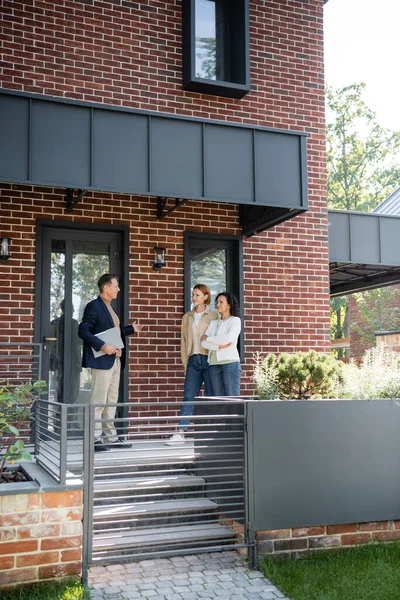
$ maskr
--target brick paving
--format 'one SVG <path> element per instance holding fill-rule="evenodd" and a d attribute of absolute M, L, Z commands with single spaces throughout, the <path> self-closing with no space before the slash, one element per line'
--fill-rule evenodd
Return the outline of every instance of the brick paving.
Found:
<path fill-rule="evenodd" d="M 190 600 L 194 599 L 211 600 L 272 600 L 276 599 L 289 600 L 286 596 L 258 571 L 249 571 L 241 555 L 233 551 L 220 552 L 159 559 L 145 560 L 138 562 L 91 567 L 89 574 L 89 583 L 92 600 L 133 600 L 137 599 L 162 600 Z"/>

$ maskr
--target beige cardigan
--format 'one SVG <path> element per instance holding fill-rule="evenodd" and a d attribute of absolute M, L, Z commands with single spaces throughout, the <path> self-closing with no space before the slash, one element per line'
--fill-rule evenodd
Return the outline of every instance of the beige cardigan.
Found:
<path fill-rule="evenodd" d="M 185 313 L 182 319 L 181 332 L 181 353 L 182 363 L 185 369 L 185 371 L 189 358 L 192 353 L 193 345 L 193 332 L 194 310 Z M 218 313 L 207 306 L 200 320 L 198 328 L 199 338 L 203 336 L 208 327 L 210 322 L 218 318 Z M 208 355 L 208 351 L 200 346 L 200 354 Z"/>

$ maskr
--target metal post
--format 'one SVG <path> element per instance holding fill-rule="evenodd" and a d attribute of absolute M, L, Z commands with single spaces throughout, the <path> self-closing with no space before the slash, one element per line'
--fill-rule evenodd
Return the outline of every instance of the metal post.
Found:
<path fill-rule="evenodd" d="M 251 419 L 249 415 L 251 412 L 251 403 L 247 402 L 244 405 L 244 442 L 245 460 L 244 462 L 245 468 L 245 525 L 246 543 L 248 546 L 248 565 L 251 570 L 257 568 L 257 550 L 253 527 L 254 517 L 254 491 L 253 480 L 252 457 L 252 436 Z"/>
<path fill-rule="evenodd" d="M 60 475 L 60 484 L 64 486 L 66 482 L 67 462 L 67 428 L 68 410 L 68 406 L 63 403 L 60 407 Z"/>
<path fill-rule="evenodd" d="M 84 428 L 83 451 L 83 530 L 82 565 L 82 583 L 86 585 L 88 582 L 88 571 L 92 558 L 93 526 L 93 497 L 94 475 L 94 407 L 90 405 L 84 407 Z"/>

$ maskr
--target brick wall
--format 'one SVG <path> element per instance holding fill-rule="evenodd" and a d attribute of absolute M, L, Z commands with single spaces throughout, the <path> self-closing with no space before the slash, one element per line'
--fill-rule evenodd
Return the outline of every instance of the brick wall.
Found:
<path fill-rule="evenodd" d="M 400 540 L 400 521 L 382 521 L 363 523 L 307 527 L 299 528 L 263 531 L 256 534 L 257 549 L 260 555 L 273 554 L 285 555 L 294 558 L 298 558 L 319 550 L 343 547 L 388 541 Z"/>
<path fill-rule="evenodd" d="M 379 346 L 384 345 L 388 348 L 396 352 L 400 352 L 400 332 L 389 333 L 382 335 L 376 336 L 376 345 Z"/>
<path fill-rule="evenodd" d="M 0 189 L 2 225 L 12 237 L 12 259 L 0 265 L 0 313 L 3 324 L 0 334 L 0 342 L 32 340 L 34 313 L 36 218 L 66 219 L 75 222 L 126 224 L 130 226 L 130 317 L 145 325 L 145 330 L 130 339 L 130 370 L 131 374 L 130 399 L 170 398 L 176 400 L 182 396 L 184 371 L 176 368 L 180 363 L 180 322 L 183 310 L 183 231 L 188 230 L 205 231 L 217 233 L 239 233 L 236 223 L 237 207 L 227 204 L 189 202 L 164 221 L 156 222 L 156 200 L 117 194 L 88 193 L 70 216 L 64 213 L 64 191 L 12 184 L 1 184 Z M 252 356 L 255 351 L 295 351 L 312 347 L 329 351 L 329 305 L 325 300 L 328 284 L 322 270 L 325 263 L 322 248 L 302 250 L 299 239 L 310 235 L 306 215 L 296 219 L 296 225 L 282 225 L 244 242 L 245 298 L 245 331 L 246 353 L 242 392 L 252 394 L 254 390 L 251 380 Z M 152 270 L 153 245 L 164 242 L 167 248 L 167 266 L 157 273 Z M 285 232 L 289 229 L 299 231 L 295 240 Z M 301 257 L 303 253 L 310 257 L 310 262 L 303 263 Z"/>
<path fill-rule="evenodd" d="M 310 0 L 306 3 L 293 0 L 255 0 L 250 3 L 251 92 L 240 101 L 183 91 L 181 85 L 181 6 L 178 0 L 150 0 L 146 3 L 122 1 L 79 0 L 3 0 L 0 9 L 3 30 L 0 42 L 3 59 L 0 65 L 0 86 L 8 89 L 178 114 L 308 132 L 308 166 L 309 212 L 244 242 L 245 315 L 246 363 L 243 373 L 243 393 L 253 393 L 251 382 L 251 358 L 254 351 L 330 350 L 329 288 L 325 156 L 322 0 Z M 35 222 L 36 218 L 67 219 L 73 222 L 122 224 L 130 226 L 130 315 L 146 325 L 146 330 L 132 340 L 130 397 L 181 398 L 183 374 L 179 367 L 179 329 L 183 306 L 183 233 L 188 230 L 239 234 L 237 206 L 211 202 L 189 202 L 161 222 L 155 220 L 155 199 L 119 194 L 89 193 L 70 215 L 65 213 L 64 190 L 4 183 L 0 188 L 1 233 L 12 236 L 13 259 L 0 265 L 1 291 L 1 319 L 5 326 L 0 333 L 0 342 L 18 338 L 22 341 L 32 340 L 35 274 Z M 157 274 L 151 269 L 152 249 L 156 243 L 167 247 L 167 267 Z"/>
<path fill-rule="evenodd" d="M 82 491 L 66 491 L 62 492 L 49 492 L 0 496 L 0 589 L 15 583 L 26 583 L 58 577 L 81 574 L 82 522 Z"/>

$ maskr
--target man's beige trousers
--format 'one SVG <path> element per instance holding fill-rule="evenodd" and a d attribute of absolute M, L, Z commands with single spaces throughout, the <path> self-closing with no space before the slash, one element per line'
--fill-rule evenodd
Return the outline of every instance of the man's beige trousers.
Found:
<path fill-rule="evenodd" d="M 105 442 L 113 442 L 117 441 L 117 434 L 114 423 L 116 408 L 115 404 L 117 403 L 118 399 L 121 365 L 120 359 L 116 358 L 113 366 L 110 370 L 92 369 L 92 389 L 90 403 L 96 405 L 107 405 L 105 406 L 96 406 L 95 411 L 95 430 L 94 435 L 96 440 L 100 439 L 103 432 Z M 101 418 L 105 421 L 100 422 Z"/>

